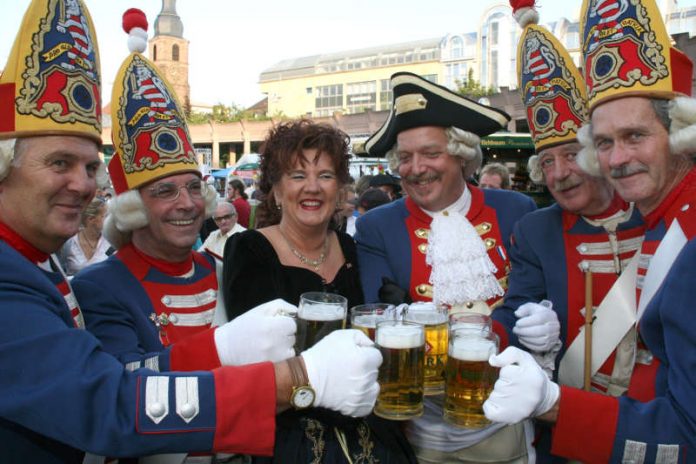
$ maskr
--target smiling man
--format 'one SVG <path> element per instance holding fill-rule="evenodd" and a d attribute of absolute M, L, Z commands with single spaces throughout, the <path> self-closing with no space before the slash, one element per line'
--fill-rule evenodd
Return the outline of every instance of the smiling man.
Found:
<path fill-rule="evenodd" d="M 504 190 L 482 190 L 465 182 L 481 165 L 480 138 L 504 127 L 510 118 L 502 111 L 472 101 L 411 73 L 397 73 L 390 78 L 394 96 L 392 112 L 382 128 L 365 143 L 370 156 L 387 158 L 393 171 L 399 174 L 407 197 L 368 212 L 357 220 L 356 238 L 362 283 L 367 302 L 435 301 L 459 309 L 478 307 L 487 313 L 501 303 L 509 270 L 508 250 L 510 233 L 516 221 L 526 213 L 535 209 L 534 201 L 520 193 Z M 442 418 L 441 397 L 426 397 L 426 414 L 410 422 L 406 432 L 421 462 L 526 462 L 527 451 L 522 423 L 508 428 L 497 423 L 480 430 L 468 430 L 446 424 Z"/>
<path fill-rule="evenodd" d="M 592 306 L 599 307 L 609 290 L 623 291 L 624 299 L 614 300 L 611 309 L 614 318 L 605 321 L 612 326 L 593 347 L 595 354 L 601 350 L 602 356 L 592 370 L 592 388 L 616 397 L 626 392 L 636 342 L 635 328 L 628 335 L 623 331 L 610 329 L 623 326 L 614 319 L 626 315 L 624 302 L 630 301 L 635 288 L 615 283 L 641 245 L 644 230 L 638 211 L 615 194 L 609 182 L 601 177 L 587 174 L 576 163 L 577 154 L 582 147 L 577 141 L 577 131 L 589 120 L 585 84 L 567 51 L 548 30 L 537 25 L 536 9 L 520 15 L 518 6 L 513 12 L 522 18 L 523 33 L 518 46 L 518 72 L 529 124 L 537 154 L 529 158 L 528 166 L 531 180 L 538 184 L 545 184 L 556 201 L 554 205 L 531 213 L 518 222 L 514 229 L 510 253 L 512 268 L 504 304 L 493 313 L 493 318 L 503 323 L 513 344 L 530 351 L 538 362 L 554 375 L 562 385 L 582 386 L 584 361 L 584 334 L 582 330 L 588 283 L 584 273 L 591 271 Z M 539 89 L 534 83 L 538 48 L 552 71 L 546 86 Z M 543 429 L 542 439 L 536 442 L 540 458 L 549 454 L 549 434 Z M 543 117 L 549 105 L 557 108 L 554 124 L 547 124 Z M 552 308 L 538 303 L 543 300 L 552 301 Z"/>
<path fill-rule="evenodd" d="M 628 288 L 626 301 L 593 310 L 593 332 L 603 334 L 593 338 L 593 371 L 597 344 L 605 343 L 608 335 L 625 334 L 636 341 L 619 350 L 633 362 L 623 365 L 623 394 L 615 398 L 597 390 L 585 391 L 569 384 L 559 385 L 548 380 L 528 354 L 511 347 L 489 361 L 501 369 L 499 379 L 484 406 L 488 419 L 512 423 L 531 416 L 552 424 L 552 451 L 555 455 L 584 462 L 694 462 L 693 450 L 696 446 L 696 413 L 692 406 L 696 394 L 695 353 L 696 318 L 692 309 L 696 293 L 693 276 L 696 248 L 696 172 L 694 168 L 696 108 L 694 99 L 686 97 L 691 91 L 692 64 L 685 55 L 671 47 L 671 41 L 654 0 L 623 2 L 608 28 L 599 1 L 584 1 L 580 17 L 583 57 L 591 123 L 582 127 L 577 135 L 583 146 L 576 162 L 591 174 L 602 175 L 625 201 L 633 201 L 645 220 L 646 233 L 639 252 L 620 278 Z M 612 318 L 618 307 L 625 314 L 621 319 Z M 641 52 L 650 49 L 655 53 L 648 56 Z"/>

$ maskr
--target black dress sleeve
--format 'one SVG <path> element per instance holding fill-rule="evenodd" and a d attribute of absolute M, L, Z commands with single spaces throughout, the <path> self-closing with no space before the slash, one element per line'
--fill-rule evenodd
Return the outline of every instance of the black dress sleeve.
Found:
<path fill-rule="evenodd" d="M 283 293 L 281 289 L 283 285 L 279 272 L 279 264 L 278 259 L 270 244 L 262 234 L 255 230 L 248 230 L 231 236 L 226 243 L 224 251 L 222 289 L 226 306 L 227 317 L 231 320 L 258 305 L 271 300 Z"/>

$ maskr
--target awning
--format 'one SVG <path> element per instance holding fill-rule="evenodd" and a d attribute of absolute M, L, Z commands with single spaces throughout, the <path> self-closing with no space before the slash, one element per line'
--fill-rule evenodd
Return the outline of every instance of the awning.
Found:
<path fill-rule="evenodd" d="M 494 134 L 481 138 L 481 145 L 483 148 L 494 149 L 525 149 L 534 150 L 534 145 L 530 134 L 512 134 L 508 133 L 506 134 Z"/>

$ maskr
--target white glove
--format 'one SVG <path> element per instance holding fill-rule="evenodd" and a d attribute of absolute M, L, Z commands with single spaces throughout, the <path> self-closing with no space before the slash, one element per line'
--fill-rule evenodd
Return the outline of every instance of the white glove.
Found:
<path fill-rule="evenodd" d="M 498 379 L 495 384 L 492 392 L 483 405 L 483 409 L 486 416 L 490 421 L 511 424 L 517 423 L 529 417 L 535 417 L 545 413 L 554 406 L 560 395 L 560 390 L 558 385 L 551 381 L 529 353 L 514 347 L 509 347 L 500 354 L 491 356 L 489 360 L 490 365 L 501 368 Z"/>
<path fill-rule="evenodd" d="M 514 313 L 518 319 L 513 329 L 521 344 L 533 351 L 540 352 L 547 352 L 553 349 L 560 350 L 560 325 L 557 314 L 552 308 L 552 302 L 545 300 L 539 304 L 530 302 L 520 306 Z"/>
<path fill-rule="evenodd" d="M 294 319 L 287 314 L 297 313 L 297 307 L 281 299 L 276 299 L 253 308 L 231 321 L 217 328 L 214 333 L 214 339 L 219 359 L 223 365 L 241 365 L 267 361 L 276 362 L 295 356 L 294 348 L 296 329 L 296 324 Z"/>
<path fill-rule="evenodd" d="M 338 411 L 347 416 L 360 417 L 368 415 L 373 409 L 379 390 L 377 381 L 378 369 L 382 362 L 382 355 L 371 340 L 359 330 L 336 330 L 302 353 L 310 383 L 316 394 L 314 405 Z"/>

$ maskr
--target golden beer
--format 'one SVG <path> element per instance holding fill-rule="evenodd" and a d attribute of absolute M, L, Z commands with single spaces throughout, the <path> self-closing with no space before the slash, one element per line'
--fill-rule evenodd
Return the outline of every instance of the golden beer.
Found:
<path fill-rule="evenodd" d="M 458 426 L 469 428 L 482 428 L 490 423 L 484 414 L 482 407 L 483 403 L 489 396 L 498 377 L 498 369 L 487 363 L 490 356 L 497 353 L 498 347 L 497 337 L 494 333 L 476 334 L 467 329 L 455 331 L 450 334 L 449 353 L 447 362 L 444 410 L 444 419 L 448 422 Z"/>
<path fill-rule="evenodd" d="M 408 321 L 425 325 L 425 354 L 424 377 L 424 395 L 430 395 L 442 394 L 444 391 L 448 344 L 448 319 L 446 307 L 437 307 L 431 303 L 415 303 L 409 307 L 404 319 Z"/>
<path fill-rule="evenodd" d="M 376 343 L 383 357 L 383 362 L 379 369 L 378 376 L 380 390 L 374 410 L 375 415 L 392 420 L 405 420 L 420 416 L 423 412 L 423 373 L 424 351 L 424 335 L 423 326 L 406 322 L 394 321 L 385 321 L 378 324 L 376 332 Z"/>
<path fill-rule="evenodd" d="M 371 340 L 375 341 L 375 330 L 378 322 L 384 320 L 388 317 L 394 318 L 394 314 L 389 314 L 389 310 L 393 310 L 395 306 L 385 303 L 372 303 L 355 306 L 351 308 L 351 328 L 359 330 L 366 334 Z"/>
<path fill-rule="evenodd" d="M 347 299 L 340 295 L 318 292 L 309 292 L 301 295 L 297 315 L 297 328 L 295 350 L 299 353 L 309 348 L 331 332 L 345 327 L 345 321 L 347 306 Z"/>

